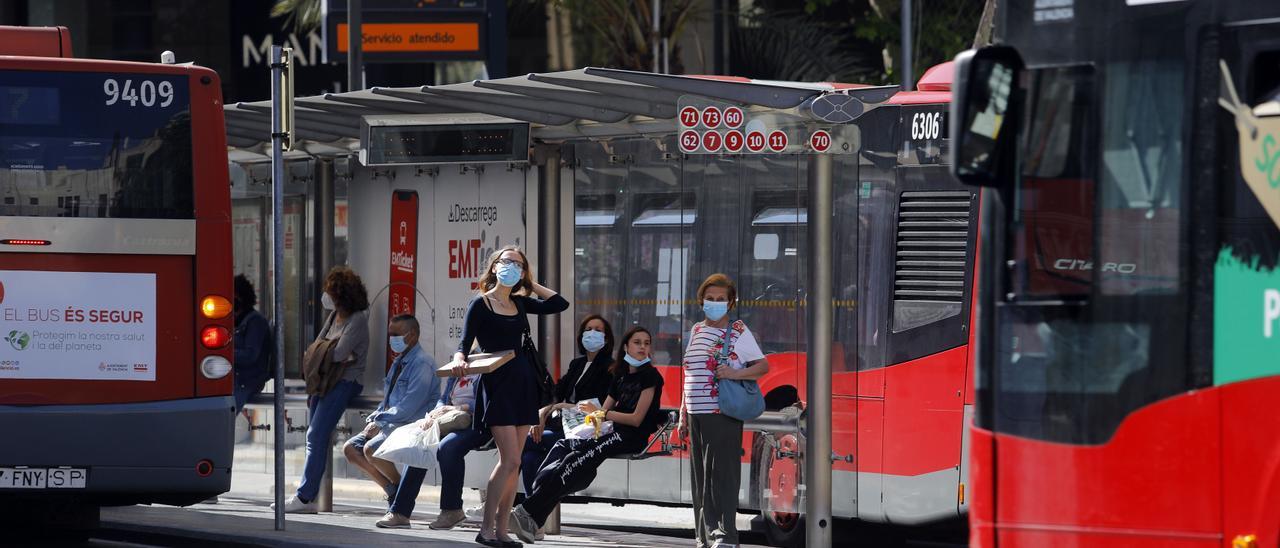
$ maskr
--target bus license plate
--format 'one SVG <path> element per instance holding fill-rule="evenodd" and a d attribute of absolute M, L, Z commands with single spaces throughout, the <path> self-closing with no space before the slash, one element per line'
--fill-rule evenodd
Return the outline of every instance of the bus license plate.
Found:
<path fill-rule="evenodd" d="M 56 468 L 0 467 L 0 489 L 82 489 L 86 487 L 87 479 L 87 469 L 60 467 Z"/>

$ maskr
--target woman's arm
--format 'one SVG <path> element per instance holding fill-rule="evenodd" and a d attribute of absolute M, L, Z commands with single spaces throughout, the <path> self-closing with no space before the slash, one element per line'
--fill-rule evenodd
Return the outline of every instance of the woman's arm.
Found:
<path fill-rule="evenodd" d="M 639 427 L 647 414 L 656 392 L 656 387 L 648 387 L 642 391 L 634 411 L 630 413 L 625 413 L 612 410 L 613 403 L 613 399 L 610 398 L 605 402 L 606 408 L 605 418 L 624 425 L 635 427 Z"/>
<path fill-rule="evenodd" d="M 513 298 L 520 298 L 524 299 L 524 308 L 527 313 L 542 315 L 559 313 L 569 309 L 569 302 L 553 290 L 547 288 L 536 283 L 533 286 L 535 297 L 519 297 L 513 296 Z"/>
<path fill-rule="evenodd" d="M 453 356 L 452 363 L 455 375 L 462 376 L 465 372 L 466 358 L 475 341 L 476 335 L 479 330 L 478 324 L 480 323 L 483 305 L 480 300 L 484 297 L 477 297 L 472 300 L 464 317 L 462 336 L 459 344 Z"/>
<path fill-rule="evenodd" d="M 742 369 L 735 369 L 730 367 L 722 366 L 718 367 L 716 373 L 719 378 L 738 380 L 757 380 L 767 374 L 769 370 L 767 359 L 759 359 L 754 361 L 748 362 L 748 366 Z"/>
<path fill-rule="evenodd" d="M 367 352 L 369 337 L 367 321 L 368 317 L 367 310 L 348 315 L 338 342 L 335 346 L 332 354 L 334 362 L 348 364 L 361 360 Z"/>

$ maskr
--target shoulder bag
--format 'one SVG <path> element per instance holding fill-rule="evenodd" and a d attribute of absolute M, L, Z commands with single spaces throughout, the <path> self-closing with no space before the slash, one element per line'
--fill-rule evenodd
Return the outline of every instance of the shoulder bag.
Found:
<path fill-rule="evenodd" d="M 523 324 L 522 345 L 521 350 L 526 357 L 528 362 L 534 369 L 535 377 L 538 390 L 538 407 L 542 408 L 555 402 L 555 383 L 550 374 L 533 341 L 530 325 L 522 303 L 517 298 L 513 296 L 512 300 L 516 305 Z"/>
<path fill-rule="evenodd" d="M 718 403 L 722 414 L 743 421 L 753 420 L 761 415 L 765 409 L 765 402 L 758 384 L 755 380 L 743 380 L 717 379 Z M 716 352 L 715 357 L 718 365 L 730 366 L 730 357 L 735 339 L 735 327 L 742 325 L 738 321 L 726 327 L 720 350 Z"/>

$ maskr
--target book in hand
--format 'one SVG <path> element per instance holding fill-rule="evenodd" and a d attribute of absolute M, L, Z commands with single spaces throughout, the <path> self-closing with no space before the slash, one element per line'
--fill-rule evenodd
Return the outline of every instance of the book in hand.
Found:
<path fill-rule="evenodd" d="M 491 373 L 515 357 L 515 350 L 506 350 L 502 352 L 470 354 L 467 358 L 468 365 L 467 374 L 470 375 Z M 439 377 L 448 377 L 455 376 L 452 367 L 448 364 L 437 369 L 436 374 Z"/>

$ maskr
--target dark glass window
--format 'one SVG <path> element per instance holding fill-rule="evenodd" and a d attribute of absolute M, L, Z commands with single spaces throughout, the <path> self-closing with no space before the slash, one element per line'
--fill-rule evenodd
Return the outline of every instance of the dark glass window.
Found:
<path fill-rule="evenodd" d="M 1185 341 L 1186 303 L 1180 265 L 1185 261 L 1183 147 L 1183 62 L 1179 59 L 1137 56 L 1143 61 L 1108 64 L 1105 82 L 1090 65 L 1031 70 L 1027 81 L 1021 179 L 1008 197 L 1009 219 L 1006 288 L 998 295 L 995 322 L 997 333 L 996 371 L 978 375 L 980 394 L 994 394 L 994 408 L 978 414 L 996 430 L 1036 439 L 1087 444 L 1106 442 L 1129 412 L 1186 389 L 1189 377 Z"/>
<path fill-rule="evenodd" d="M 4 197 L 1 216 L 147 218 L 193 218 L 192 139 L 188 85 L 185 77 L 147 74 L 24 71 L 0 70 L 0 197 Z"/>

